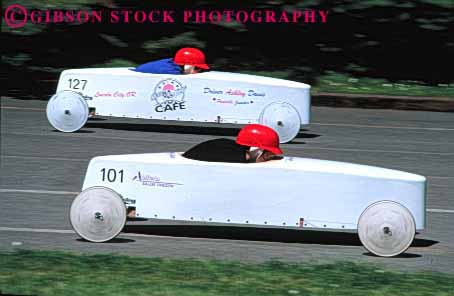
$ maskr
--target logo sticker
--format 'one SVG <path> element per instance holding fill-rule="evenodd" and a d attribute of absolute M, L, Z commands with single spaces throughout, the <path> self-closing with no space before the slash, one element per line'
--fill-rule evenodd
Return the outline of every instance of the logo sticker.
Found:
<path fill-rule="evenodd" d="M 112 92 L 103 92 L 97 91 L 94 97 L 108 97 L 119 98 L 136 97 L 136 91 L 132 91 L 122 92 L 118 91 Z"/>
<path fill-rule="evenodd" d="M 160 177 L 151 175 L 145 174 L 139 171 L 136 176 L 135 175 L 132 179 L 133 182 L 138 182 L 145 186 L 162 187 L 168 187 L 172 188 L 178 185 L 184 185 L 180 183 L 171 182 L 167 182 L 161 181 Z"/>
<path fill-rule="evenodd" d="M 161 81 L 156 85 L 153 93 L 150 99 L 156 103 L 155 110 L 157 112 L 161 112 L 174 111 L 180 109 L 186 109 L 185 101 L 184 100 L 186 88 L 183 84 L 178 81 L 174 79 L 166 79 Z"/>

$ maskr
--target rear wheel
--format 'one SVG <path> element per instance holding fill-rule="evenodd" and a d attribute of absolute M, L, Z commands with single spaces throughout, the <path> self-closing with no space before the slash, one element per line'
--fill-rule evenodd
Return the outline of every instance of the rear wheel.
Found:
<path fill-rule="evenodd" d="M 275 102 L 265 107 L 265 108 L 260 115 L 259 123 L 270 127 L 274 129 L 279 135 L 280 143 L 284 143 L 289 142 L 295 138 L 298 134 L 300 130 L 301 126 L 301 120 L 298 111 L 291 104 L 283 102 Z"/>
<path fill-rule="evenodd" d="M 92 242 L 106 242 L 116 237 L 121 231 L 125 224 L 127 215 L 126 211 L 126 207 L 121 196 L 111 189 L 104 187 L 90 187 L 79 194 L 72 203 L 70 211 L 70 221 L 73 228 L 80 237 Z"/>
<path fill-rule="evenodd" d="M 46 112 L 49 123 L 56 129 L 63 132 L 73 132 L 82 128 L 87 121 L 89 113 L 89 108 L 84 98 L 80 94 L 68 90 L 59 92 L 51 97 L 47 105 Z"/>
<path fill-rule="evenodd" d="M 392 201 L 381 201 L 371 205 L 364 210 L 359 219 L 358 224 L 358 231 L 359 237 L 364 247 L 370 252 L 376 255 L 384 257 L 390 257 L 398 255 L 406 251 L 413 241 L 416 230 L 415 222 L 413 217 L 409 210 L 400 204 Z"/>

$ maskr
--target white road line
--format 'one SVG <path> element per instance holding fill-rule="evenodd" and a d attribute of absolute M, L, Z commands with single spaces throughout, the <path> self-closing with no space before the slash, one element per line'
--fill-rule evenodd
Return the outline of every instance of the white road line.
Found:
<path fill-rule="evenodd" d="M 454 156 L 454 153 L 423 152 L 413 151 L 382 150 L 366 149 L 337 148 L 330 148 L 309 146 L 305 145 L 300 147 L 289 146 L 285 145 L 285 149 L 292 150 L 323 150 L 334 151 L 357 152 L 382 153 L 408 154 L 433 155 L 450 156 Z M 143 141 L 147 142 L 172 143 L 186 143 L 195 144 L 201 141 L 173 140 L 156 140 L 158 139 L 150 140 L 125 138 L 101 137 L 103 138 L 119 140 Z M 6 155 L 0 157 L 21 158 L 33 158 L 53 160 L 83 161 L 88 161 L 86 160 L 78 159 L 56 158 L 43 158 L 39 157 L 23 156 Z M 91 138 L 102 138 L 100 137 L 88 137 Z"/>
<path fill-rule="evenodd" d="M 4 192 L 5 193 L 22 193 L 41 194 L 45 194 L 64 195 L 76 195 L 80 193 L 78 192 L 62 191 L 58 191 L 38 190 L 30 190 L 10 189 L 0 189 L 0 193 Z"/>
<path fill-rule="evenodd" d="M 63 191 L 58 191 L 38 190 L 24 190 L 18 189 L 0 188 L 0 193 L 4 192 L 5 193 L 20 193 L 39 194 L 43 194 L 64 195 L 76 195 L 80 193 L 81 192 Z M 454 210 L 446 209 L 439 209 L 430 208 L 426 209 L 427 212 L 442 213 L 454 213 Z"/>
<path fill-rule="evenodd" d="M 71 230 L 59 229 L 48 229 L 28 228 L 24 228 L 4 227 L 0 227 L 0 231 L 24 232 L 45 233 L 69 234 L 75 234 L 75 231 Z M 179 240 L 183 239 L 186 240 L 205 240 L 205 238 L 198 238 L 180 237 L 176 237 L 160 235 L 155 235 L 136 233 L 126 233 L 122 232 L 118 235 L 121 236 L 138 237 L 153 238 L 161 238 Z"/>
<path fill-rule="evenodd" d="M 48 229 L 28 228 L 24 228 L 4 227 L 0 227 L 0 231 L 4 231 L 23 232 L 46 233 L 68 234 L 75 234 L 75 231 L 71 230 L 59 229 Z M 155 235 L 151 235 L 136 233 L 120 233 L 121 236 L 145 237 L 166 237 L 164 236 Z"/>
<path fill-rule="evenodd" d="M 67 234 L 71 234 L 76 233 L 72 230 L 54 229 L 47 229 L 27 228 L 22 228 L 4 227 L 0 227 L 0 231 L 6 231 L 25 232 L 29 232 L 48 233 L 54 233 Z"/>
<path fill-rule="evenodd" d="M 291 150 L 320 150 L 339 151 L 360 152 L 384 153 L 410 154 L 436 155 L 452 156 L 454 153 L 446 153 L 430 152 L 408 151 L 385 150 L 361 149 L 341 148 L 330 148 L 320 147 L 308 146 L 304 145 L 306 146 L 298 147 L 287 146 L 284 148 Z"/>
<path fill-rule="evenodd" d="M 8 132 L 3 135 L 12 135 L 35 136 L 47 136 L 68 137 L 90 139 L 106 139 L 111 140 L 147 142 L 154 143 L 179 143 L 198 144 L 202 139 L 198 140 L 184 139 L 160 139 L 152 138 L 154 139 L 122 137 L 105 136 L 85 134 L 67 133 L 41 133 L 39 134 L 35 133 L 13 132 Z M 438 145 L 450 145 L 454 144 L 454 142 L 437 142 L 436 144 L 432 141 L 398 141 L 398 143 L 429 144 Z M 326 144 L 335 143 L 335 140 L 328 141 L 324 140 L 325 141 L 312 141 L 306 144 Z M 300 149 L 311 148 L 306 145 L 296 148 L 290 143 L 288 147 L 287 144 L 281 144 L 288 149 Z M 408 153 L 436 153 L 434 152 L 416 152 L 410 151 Z M 336 148 L 323 148 L 311 147 L 314 149 L 338 149 Z M 381 151 L 369 150 L 364 150 L 366 151 L 377 152 Z M 405 151 L 396 151 L 402 153 L 406 153 Z M 355 138 L 342 138 L 345 139 L 357 139 Z M 383 151 L 386 152 L 397 152 L 395 151 Z M 296 141 L 300 140 L 296 137 Z"/>
<path fill-rule="evenodd" d="M 76 232 L 72 230 L 58 229 L 47 229 L 31 228 L 27 228 L 5 227 L 0 227 L 0 231 L 26 232 L 45 233 L 69 234 L 73 234 Z M 162 236 L 156 235 L 152 235 L 133 233 L 122 233 L 119 235 L 126 236 L 147 237 L 164 237 Z M 454 210 L 434 209 L 428 209 L 425 211 L 429 212 L 442 213 L 454 213 Z"/>
<path fill-rule="evenodd" d="M 327 123 L 311 122 L 310 125 L 328 126 L 332 126 L 355 127 L 375 128 L 390 129 L 394 129 L 415 130 L 419 130 L 442 131 L 454 131 L 454 129 L 450 128 L 425 127 L 407 127 L 397 126 L 375 125 L 368 125 L 354 124 L 332 123 Z M 3 109 L 21 110 L 40 111 L 44 111 L 47 109 L 39 108 L 20 107 L 8 106 L 1 106 L 0 108 Z"/>
<path fill-rule="evenodd" d="M 83 162 L 88 162 L 89 159 L 82 159 L 68 158 L 64 158 L 46 157 L 30 156 L 12 155 L 0 155 L 0 159 L 3 158 L 11 158 L 30 159 L 40 159 L 49 160 L 64 161 Z"/>
<path fill-rule="evenodd" d="M 417 130 L 421 130 L 440 131 L 454 131 L 454 129 L 450 128 L 446 128 L 422 127 L 411 127 L 393 126 L 373 125 L 350 124 L 334 123 L 324 123 L 312 122 L 314 123 L 310 123 L 310 125 L 331 126 L 355 127 L 356 127 L 377 128 L 392 129 L 396 129 Z"/>
<path fill-rule="evenodd" d="M 75 234 L 75 231 L 71 230 L 59 229 L 48 229 L 28 228 L 24 228 L 4 227 L 0 227 L 0 231 L 26 232 L 43 233 L 47 233 L 68 234 Z M 118 235 L 123 236 L 140 237 L 144 237 L 148 238 L 153 237 L 170 238 L 172 237 L 157 235 L 153 235 L 137 233 L 124 233 L 122 232 Z M 185 239 L 198 240 L 203 239 L 205 238 L 183 238 Z M 176 239 L 180 239 L 184 237 L 177 238 L 179 237 L 173 237 Z"/>
<path fill-rule="evenodd" d="M 44 111 L 47 109 L 38 108 L 22 107 L 5 106 L 2 106 L 1 109 L 7 109 L 18 110 L 22 110 L 39 111 Z"/>
<path fill-rule="evenodd" d="M 82 135 L 73 133 L 52 133 L 54 134 L 46 133 L 39 134 L 31 133 L 8 132 L 4 135 L 10 135 L 41 136 L 39 137 L 45 136 L 68 137 L 80 138 L 89 139 L 103 139 L 116 140 L 137 141 L 141 142 L 170 143 L 188 143 L 195 144 L 200 143 L 201 140 L 191 140 L 183 139 L 179 140 L 165 139 L 157 139 L 135 138 L 119 137 L 101 136 L 95 135 L 97 136 L 87 135 L 86 134 Z"/>
<path fill-rule="evenodd" d="M 426 209 L 427 212 L 442 213 L 454 213 L 454 210 L 437 209 Z"/>

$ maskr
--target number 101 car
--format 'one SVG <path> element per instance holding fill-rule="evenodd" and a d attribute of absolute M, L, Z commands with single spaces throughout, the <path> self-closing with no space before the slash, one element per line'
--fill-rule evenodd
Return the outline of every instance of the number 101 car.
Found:
<path fill-rule="evenodd" d="M 332 161 L 291 157 L 259 163 L 223 163 L 192 160 L 184 157 L 178 152 L 163 153 L 103 156 L 93 158 L 89 164 L 81 193 L 75 198 L 71 206 L 70 215 L 71 224 L 78 235 L 90 241 L 103 242 L 116 237 L 125 225 L 128 207 L 134 208 L 140 217 L 188 221 L 197 221 L 245 225 L 277 226 L 296 229 L 317 228 L 357 230 L 361 241 L 368 251 L 380 256 L 394 256 L 403 252 L 411 245 L 416 231 L 425 228 L 425 209 L 426 179 L 422 176 L 405 172 L 370 166 Z"/>
<path fill-rule="evenodd" d="M 47 117 L 50 123 L 55 129 L 65 132 L 73 132 L 82 128 L 91 114 L 103 116 L 150 119 L 212 123 L 241 124 L 258 123 L 266 125 L 277 131 L 283 144 L 295 138 L 304 124 L 308 124 L 310 120 L 310 86 L 306 84 L 287 80 L 244 74 L 212 71 L 188 75 L 153 74 L 134 71 L 134 68 L 94 68 L 92 69 L 76 69 L 66 70 L 61 73 L 56 94 L 52 96 L 47 105 Z"/>

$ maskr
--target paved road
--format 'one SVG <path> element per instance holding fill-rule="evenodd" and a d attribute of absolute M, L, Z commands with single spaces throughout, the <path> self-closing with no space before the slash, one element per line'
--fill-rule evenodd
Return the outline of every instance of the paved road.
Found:
<path fill-rule="evenodd" d="M 355 234 L 311 230 L 271 229 L 229 226 L 215 227 L 204 224 L 191 225 L 162 220 L 129 222 L 125 232 L 112 242 L 97 244 L 82 241 L 72 232 L 68 218 L 68 211 L 72 198 L 80 190 L 89 158 L 99 155 L 169 151 L 182 151 L 199 142 L 221 136 L 235 137 L 239 128 L 188 126 L 179 126 L 169 123 L 159 124 L 155 121 L 116 119 L 90 121 L 82 131 L 69 134 L 54 131 L 47 122 L 44 110 L 46 102 L 2 99 L 1 118 L 0 233 L 0 251 L 21 248 L 72 250 L 87 252 L 109 252 L 136 255 L 227 259 L 257 262 L 273 259 L 296 262 L 332 262 L 340 260 L 380 263 L 398 269 L 454 271 L 454 113 L 384 110 L 371 110 L 313 107 L 313 123 L 306 128 L 293 143 L 282 145 L 287 155 L 353 162 L 414 172 L 428 177 L 428 228 L 418 236 L 411 248 L 398 258 L 380 258 L 370 255 L 364 250 Z"/>

